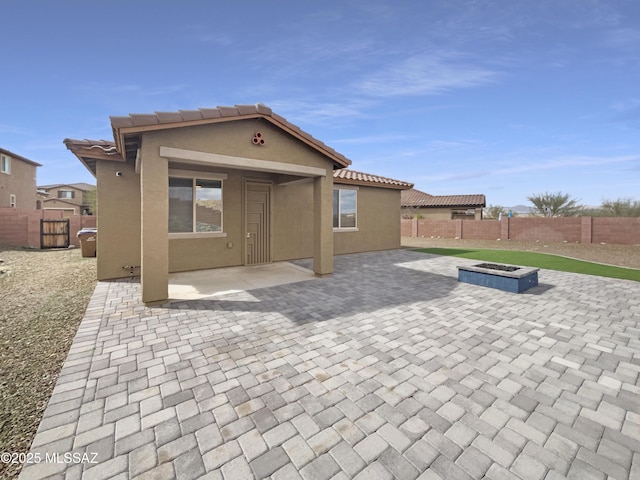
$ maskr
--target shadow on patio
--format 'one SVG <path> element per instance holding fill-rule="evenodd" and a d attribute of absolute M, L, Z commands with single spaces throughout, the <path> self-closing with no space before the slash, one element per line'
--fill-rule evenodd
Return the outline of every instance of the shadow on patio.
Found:
<path fill-rule="evenodd" d="M 374 253 L 336 256 L 334 274 L 326 278 L 309 280 L 263 288 L 231 292 L 215 297 L 190 300 L 178 300 L 163 304 L 160 308 L 262 313 L 276 312 L 299 324 L 330 320 L 335 318 L 393 308 L 396 314 L 406 306 L 420 300 L 446 298 L 459 284 L 455 277 L 408 268 L 404 264 L 426 260 L 404 249 Z M 295 261 L 299 267 L 309 267 L 311 260 Z"/>

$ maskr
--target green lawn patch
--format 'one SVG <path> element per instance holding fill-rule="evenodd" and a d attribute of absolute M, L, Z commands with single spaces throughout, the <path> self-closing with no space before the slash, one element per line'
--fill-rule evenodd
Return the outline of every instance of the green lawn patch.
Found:
<path fill-rule="evenodd" d="M 419 252 L 447 256 L 451 256 L 497 263 L 534 267 L 546 269 L 629 280 L 640 281 L 640 270 L 600 264 L 553 255 L 531 252 L 525 252 L 509 250 L 463 249 L 437 248 L 415 249 Z"/>

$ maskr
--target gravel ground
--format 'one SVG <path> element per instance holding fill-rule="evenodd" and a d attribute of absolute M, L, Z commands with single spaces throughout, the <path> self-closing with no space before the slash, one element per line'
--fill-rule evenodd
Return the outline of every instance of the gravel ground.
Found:
<path fill-rule="evenodd" d="M 59 373 L 96 283 L 96 258 L 82 258 L 80 249 L 48 250 L 44 251 L 15 249 L 0 246 L 0 329 L 0 452 L 27 452 L 32 441 L 57 379 Z M 9 465 L 0 463 L 0 478 L 15 478 L 19 472 L 21 465 Z"/>
<path fill-rule="evenodd" d="M 475 240 L 459 239 L 402 237 L 402 245 L 406 247 L 437 248 L 475 248 L 524 251 L 554 254 L 594 262 L 640 269 L 640 245 L 591 244 L 540 242 L 527 242 L 511 240 L 506 241 L 490 240 Z"/>

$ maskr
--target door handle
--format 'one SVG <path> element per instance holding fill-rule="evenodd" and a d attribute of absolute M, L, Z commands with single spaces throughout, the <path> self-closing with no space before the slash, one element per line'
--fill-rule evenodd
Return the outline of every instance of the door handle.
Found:
<path fill-rule="evenodd" d="M 249 231 L 246 235 L 246 238 L 251 238 L 251 234 Z"/>

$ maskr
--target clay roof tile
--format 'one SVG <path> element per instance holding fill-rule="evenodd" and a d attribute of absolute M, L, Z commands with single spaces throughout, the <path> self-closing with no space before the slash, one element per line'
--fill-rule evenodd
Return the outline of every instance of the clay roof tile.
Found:
<path fill-rule="evenodd" d="M 356 171 L 348 169 L 339 169 L 333 171 L 334 183 L 359 184 L 375 186 L 387 188 L 393 188 L 405 190 L 411 188 L 414 184 L 403 181 Z"/>
<path fill-rule="evenodd" d="M 182 115 L 181 116 L 184 121 L 193 121 L 202 120 L 203 118 L 202 112 L 199 110 L 181 110 L 178 112 Z"/>
<path fill-rule="evenodd" d="M 216 108 L 220 111 L 220 115 L 223 117 L 234 116 L 238 116 L 241 114 L 240 113 L 237 107 L 232 107 L 220 106 Z"/>
<path fill-rule="evenodd" d="M 140 126 L 151 125 L 160 123 L 158 117 L 155 113 L 153 114 L 132 114 L 130 115 L 132 126 Z"/>

